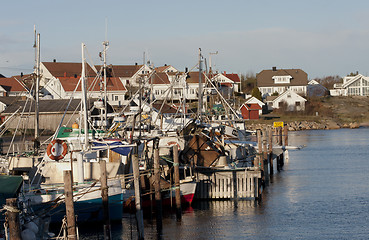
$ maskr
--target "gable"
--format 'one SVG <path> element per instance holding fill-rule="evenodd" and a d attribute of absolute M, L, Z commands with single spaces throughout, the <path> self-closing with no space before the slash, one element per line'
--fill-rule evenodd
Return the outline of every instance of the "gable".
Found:
<path fill-rule="evenodd" d="M 259 105 L 259 106 L 263 106 L 266 104 L 264 103 L 258 99 L 254 97 L 251 97 L 247 99 L 245 103 L 255 103 Z"/>
<path fill-rule="evenodd" d="M 292 91 L 288 90 L 286 91 L 280 95 L 275 99 L 274 98 L 273 103 L 283 101 L 289 99 L 294 99 L 299 101 L 303 101 L 306 102 L 307 100 L 296 93 Z"/>
<path fill-rule="evenodd" d="M 363 85 L 365 86 L 369 86 L 369 78 L 364 76 L 360 74 L 358 74 L 358 75 L 348 81 L 344 84 L 343 83 L 342 87 L 345 88 L 352 86 L 354 87 L 355 86 L 361 86 L 361 81 L 365 81 Z"/>

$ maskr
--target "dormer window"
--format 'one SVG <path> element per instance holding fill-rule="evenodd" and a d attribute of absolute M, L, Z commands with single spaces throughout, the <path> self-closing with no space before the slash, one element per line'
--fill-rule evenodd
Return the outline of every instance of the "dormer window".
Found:
<path fill-rule="evenodd" d="M 290 84 L 290 80 L 292 79 L 292 76 L 288 75 L 289 76 L 273 76 L 272 79 L 274 80 L 274 84 Z"/>

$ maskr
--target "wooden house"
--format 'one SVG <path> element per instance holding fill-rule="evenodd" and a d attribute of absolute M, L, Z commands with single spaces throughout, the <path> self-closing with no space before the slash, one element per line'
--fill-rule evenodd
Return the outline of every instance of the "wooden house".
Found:
<path fill-rule="evenodd" d="M 259 118 L 259 111 L 263 109 L 258 105 L 260 104 L 254 103 L 244 103 L 240 108 L 241 116 L 242 114 L 243 119 L 252 120 L 258 120 Z"/>

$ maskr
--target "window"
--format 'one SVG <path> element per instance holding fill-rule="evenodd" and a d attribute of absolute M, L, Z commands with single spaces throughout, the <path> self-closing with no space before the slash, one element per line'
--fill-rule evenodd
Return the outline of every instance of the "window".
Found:
<path fill-rule="evenodd" d="M 119 97 L 117 96 L 116 95 L 114 100 L 117 101 L 119 100 Z"/>
<path fill-rule="evenodd" d="M 299 102 L 295 102 L 296 107 L 297 106 L 300 106 L 301 103 Z"/>
<path fill-rule="evenodd" d="M 273 79 L 275 84 L 290 84 L 290 80 L 292 77 L 288 75 L 289 76 L 273 76 L 272 79 Z"/>

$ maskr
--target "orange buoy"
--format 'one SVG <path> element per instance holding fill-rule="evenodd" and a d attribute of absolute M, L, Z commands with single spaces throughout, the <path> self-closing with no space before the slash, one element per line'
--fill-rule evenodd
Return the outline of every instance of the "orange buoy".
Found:
<path fill-rule="evenodd" d="M 63 159 L 67 153 L 68 149 L 68 147 L 65 141 L 58 139 L 51 141 L 47 148 L 47 155 L 50 159 L 58 161 L 59 160 Z"/>

